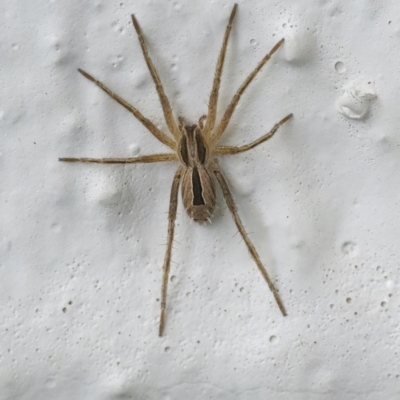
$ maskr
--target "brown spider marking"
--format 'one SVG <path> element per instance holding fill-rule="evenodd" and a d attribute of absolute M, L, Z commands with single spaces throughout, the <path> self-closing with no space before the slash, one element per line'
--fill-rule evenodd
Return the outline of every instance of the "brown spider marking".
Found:
<path fill-rule="evenodd" d="M 283 43 L 284 39 L 280 40 L 258 64 L 235 93 L 220 122 L 216 124 L 217 107 L 221 77 L 229 38 L 237 8 L 236 3 L 231 12 L 224 36 L 218 59 L 208 107 L 208 113 L 200 118 L 197 124 L 187 126 L 182 118 L 175 120 L 172 109 L 154 65 L 150 57 L 139 25 L 134 15 L 131 16 L 146 63 L 156 87 L 166 123 L 171 135 L 164 133 L 153 123 L 141 114 L 138 110 L 82 69 L 77 69 L 81 74 L 94 83 L 130 112 L 161 142 L 173 151 L 169 153 L 147 155 L 131 158 L 59 158 L 59 161 L 110 164 L 152 163 L 156 162 L 175 161 L 179 162 L 179 167 L 174 176 L 170 196 L 167 248 L 164 261 L 161 297 L 161 311 L 159 325 L 159 337 L 164 333 L 167 290 L 178 200 L 178 191 L 181 184 L 183 204 L 190 218 L 199 223 L 209 222 L 216 208 L 216 198 L 215 183 L 218 182 L 235 223 L 252 257 L 270 289 L 282 314 L 286 316 L 286 311 L 281 299 L 246 232 L 238 214 L 237 208 L 226 180 L 218 164 L 216 156 L 236 154 L 249 150 L 270 139 L 282 124 L 291 118 L 291 113 L 275 124 L 272 130 L 251 143 L 241 146 L 218 146 L 218 142 L 225 131 L 242 94 L 260 70 Z"/>

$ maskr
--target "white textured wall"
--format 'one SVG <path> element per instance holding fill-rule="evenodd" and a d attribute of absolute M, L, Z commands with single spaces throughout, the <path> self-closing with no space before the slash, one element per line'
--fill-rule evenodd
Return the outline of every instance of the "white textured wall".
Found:
<path fill-rule="evenodd" d="M 399 331 L 400 137 L 399 131 L 400 3 L 393 1 L 241 0 L 231 38 L 223 80 L 220 106 L 224 107 L 247 74 L 282 36 L 286 41 L 244 96 L 223 141 L 230 144 L 243 144 L 265 133 L 274 123 L 291 111 L 295 116 L 270 141 L 250 152 L 220 160 L 228 177 L 244 223 L 279 290 L 289 313 L 283 318 L 237 232 L 222 198 L 212 225 L 198 226 L 188 219 L 180 205 L 174 249 L 165 337 L 157 337 L 162 263 L 165 251 L 168 199 L 175 164 L 119 166 L 58 163 L 58 156 L 124 157 L 165 150 L 132 116 L 76 71 L 79 66 L 103 81 L 164 129 L 161 109 L 129 18 L 135 12 L 176 113 L 193 122 L 205 112 L 222 35 L 233 3 L 228 1 L 45 1 L 25 2 L 10 0 L 1 5 L 0 127 L 1 131 L 0 322 L 0 399 L 103 400 L 132 399 L 400 399 Z"/>

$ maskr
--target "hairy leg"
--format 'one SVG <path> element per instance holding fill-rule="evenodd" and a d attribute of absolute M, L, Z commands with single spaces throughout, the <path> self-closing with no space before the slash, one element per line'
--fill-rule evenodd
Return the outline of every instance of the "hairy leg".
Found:
<path fill-rule="evenodd" d="M 155 84 L 156 88 L 160 101 L 163 111 L 165 120 L 170 131 L 178 142 L 180 138 L 180 133 L 177 125 L 175 120 L 173 116 L 173 112 L 168 99 L 166 95 L 160 79 L 155 67 L 148 53 L 148 50 L 144 40 L 140 26 L 135 16 L 132 14 L 131 16 L 133 24 L 137 34 L 145 60 L 151 75 Z"/>
<path fill-rule="evenodd" d="M 178 196 L 179 187 L 181 180 L 182 172 L 182 168 L 180 167 L 175 174 L 172 185 L 171 189 L 170 200 L 169 212 L 168 217 L 168 229 L 167 248 L 164 261 L 163 268 L 163 274 L 161 296 L 161 310 L 159 326 L 159 336 L 162 337 L 165 325 L 165 318 L 166 302 L 168 283 L 170 268 L 171 257 L 174 234 L 176 216 L 177 212 Z"/>
<path fill-rule="evenodd" d="M 66 162 L 74 162 L 93 163 L 116 164 L 122 164 L 145 163 L 153 163 L 160 162 L 177 160 L 176 154 L 170 153 L 166 154 L 159 154 L 147 155 L 131 158 L 73 158 L 67 157 L 59 158 L 59 161 Z"/>
<path fill-rule="evenodd" d="M 208 113 L 205 127 L 204 132 L 205 136 L 209 136 L 214 128 L 216 118 L 217 110 L 217 106 L 222 73 L 228 42 L 230 34 L 232 28 L 232 24 L 236 13 L 237 8 L 237 4 L 235 3 L 231 12 L 228 24 L 226 28 L 219 56 L 216 67 L 214 78 L 213 85 L 210 95 L 208 109 Z"/>
<path fill-rule="evenodd" d="M 284 317 L 287 315 L 285 308 L 281 299 L 268 273 L 263 265 L 255 248 L 247 234 L 237 212 L 237 207 L 235 203 L 229 188 L 227 182 L 218 165 L 214 163 L 213 170 L 216 178 L 220 185 L 225 199 L 228 207 L 233 217 L 235 223 L 242 237 L 245 242 L 248 249 L 259 270 L 267 283 L 270 289 L 273 294 L 279 308 Z"/>
<path fill-rule="evenodd" d="M 264 142 L 272 137 L 281 125 L 282 125 L 294 115 L 290 114 L 284 118 L 276 124 L 274 126 L 271 131 L 266 134 L 258 139 L 246 145 L 240 146 L 219 146 L 214 149 L 214 154 L 235 154 L 243 152 L 251 149 L 255 147 Z"/>
<path fill-rule="evenodd" d="M 242 94 L 261 69 L 271 57 L 278 49 L 283 43 L 285 39 L 281 39 L 263 59 L 259 63 L 257 66 L 250 74 L 239 88 L 235 94 L 231 102 L 227 108 L 224 114 L 220 123 L 217 128 L 214 132 L 212 138 L 212 144 L 215 144 L 223 134 L 240 99 Z"/>
<path fill-rule="evenodd" d="M 99 87 L 111 97 L 134 115 L 156 138 L 164 144 L 174 150 L 176 147 L 175 141 L 160 130 L 148 119 L 141 114 L 138 110 L 123 99 L 112 91 L 102 83 L 96 79 L 86 72 L 81 69 L 77 69 L 81 74 L 94 83 Z"/>

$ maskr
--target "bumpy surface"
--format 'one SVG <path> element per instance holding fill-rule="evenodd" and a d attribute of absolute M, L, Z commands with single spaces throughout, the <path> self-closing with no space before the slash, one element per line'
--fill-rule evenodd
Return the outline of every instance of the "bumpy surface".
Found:
<path fill-rule="evenodd" d="M 241 240 L 219 192 L 218 209 L 211 225 L 198 226 L 186 216 L 180 200 L 168 301 L 168 324 L 163 339 L 157 336 L 162 263 L 166 246 L 168 198 L 175 164 L 129 166 L 65 164 L 56 161 L 60 156 L 129 157 L 166 150 L 130 114 L 77 72 L 78 66 L 93 74 L 165 130 L 161 109 L 129 16 L 137 16 L 175 113 L 194 123 L 204 114 L 224 30 L 233 2 L 185 0 L 141 2 L 117 1 L 67 2 L 47 1 L 23 2 L 12 0 L 2 5 L 0 118 L 1 135 L 0 314 L 0 399 L 105 400 L 130 399 L 355 399 L 396 399 L 400 397 L 399 334 L 400 143 L 399 122 L 400 87 L 399 2 L 297 1 L 246 1 L 239 5 L 222 79 L 219 117 L 243 79 L 282 36 L 286 42 L 243 96 L 222 142 L 228 145 L 241 145 L 260 136 L 291 111 L 295 116 L 268 142 L 249 152 L 221 160 L 244 224 L 281 294 L 289 316 L 282 317 L 268 288 Z"/>

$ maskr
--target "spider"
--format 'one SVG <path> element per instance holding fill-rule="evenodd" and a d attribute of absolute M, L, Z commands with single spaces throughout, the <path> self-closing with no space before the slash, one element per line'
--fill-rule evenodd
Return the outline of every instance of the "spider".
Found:
<path fill-rule="evenodd" d="M 172 248 L 177 210 L 179 186 L 181 186 L 183 205 L 190 218 L 200 224 L 210 221 L 216 206 L 216 182 L 218 183 L 236 225 L 253 259 L 271 291 L 283 316 L 287 315 L 282 301 L 254 246 L 250 240 L 239 217 L 236 205 L 225 177 L 218 164 L 217 156 L 237 154 L 249 150 L 270 139 L 282 124 L 291 118 L 293 114 L 289 114 L 282 119 L 267 133 L 251 143 L 240 146 L 221 146 L 217 143 L 225 131 L 237 105 L 244 91 L 262 68 L 283 43 L 284 39 L 280 40 L 258 64 L 235 93 L 220 122 L 216 123 L 217 106 L 222 72 L 229 38 L 238 4 L 234 4 L 224 35 L 216 67 L 212 88 L 209 99 L 207 115 L 203 115 L 196 124 L 188 125 L 181 116 L 176 120 L 155 67 L 151 59 L 138 22 L 135 16 L 131 15 L 145 61 L 154 82 L 170 134 L 164 133 L 152 122 L 126 101 L 112 91 L 102 83 L 81 69 L 77 69 L 82 75 L 95 84 L 130 112 L 161 142 L 169 148 L 170 152 L 147 155 L 131 158 L 78 158 L 62 157 L 58 161 L 109 164 L 131 164 L 176 161 L 179 165 L 172 182 L 169 207 L 168 222 L 167 247 L 164 260 L 161 294 L 161 309 L 159 323 L 159 336 L 163 335 L 165 324 L 167 290 L 169 278 Z"/>

